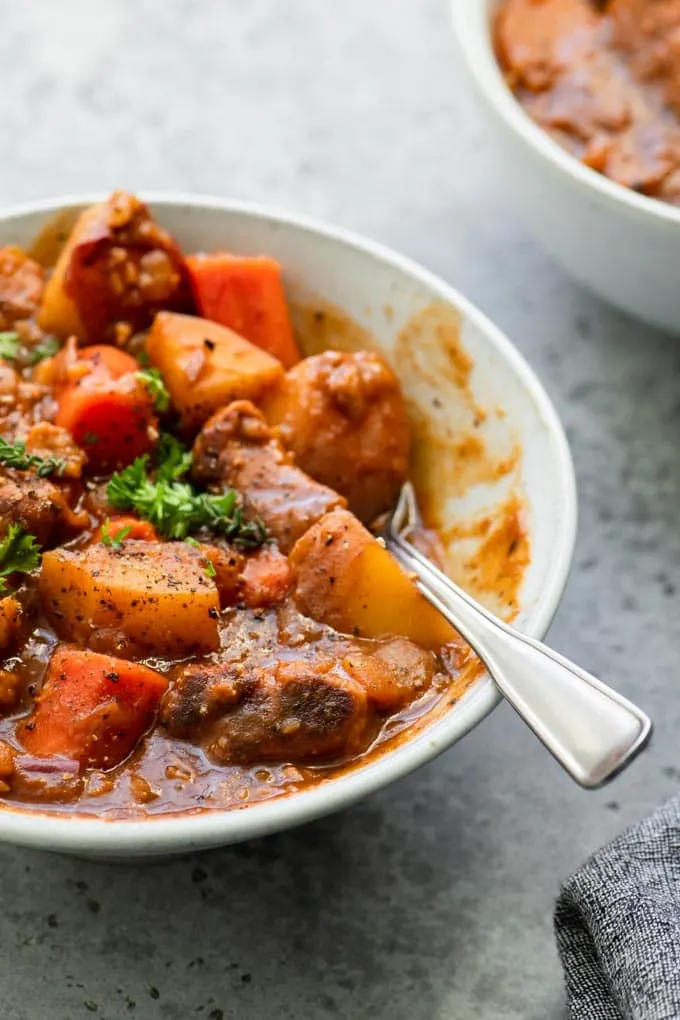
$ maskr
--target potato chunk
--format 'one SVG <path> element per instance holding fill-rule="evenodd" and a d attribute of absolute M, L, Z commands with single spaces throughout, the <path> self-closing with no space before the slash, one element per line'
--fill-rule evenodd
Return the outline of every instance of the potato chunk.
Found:
<path fill-rule="evenodd" d="M 142 329 L 149 325 L 159 308 L 191 309 L 191 297 L 187 273 L 182 254 L 173 237 L 153 220 L 147 207 L 130 193 L 115 192 L 107 201 L 88 207 L 78 219 L 61 253 L 45 290 L 39 315 L 39 325 L 45 330 L 65 337 L 74 334 L 84 341 L 105 339 L 106 330 L 114 331 L 119 323 L 129 331 Z"/>
<path fill-rule="evenodd" d="M 385 360 L 378 355 L 367 351 L 350 352 L 327 351 L 302 361 L 290 370 L 281 384 L 264 400 L 263 408 L 268 421 L 278 427 L 284 445 L 294 454 L 297 465 L 313 478 L 344 496 L 350 510 L 364 522 L 369 523 L 392 506 L 407 475 L 410 445 L 410 429 L 399 381 Z"/>
<path fill-rule="evenodd" d="M 124 634 L 132 643 L 161 655 L 196 654 L 215 650 L 219 645 L 218 626 L 219 595 L 214 581 L 206 575 L 204 560 L 197 550 L 186 544 L 137 541 L 127 541 L 118 549 L 98 544 L 76 551 L 58 549 L 44 554 L 39 582 L 39 589 L 48 615 L 59 634 L 67 640 L 86 643 L 94 632 L 105 629 Z"/>
<path fill-rule="evenodd" d="M 151 361 L 163 374 L 173 405 L 180 412 L 185 428 L 195 431 L 217 410 L 235 400 L 246 399 L 256 401 L 283 376 L 283 369 L 279 361 L 223 326 L 197 317 L 162 312 L 157 315 L 147 342 L 147 352 Z"/>
<path fill-rule="evenodd" d="M 294 547 L 289 557 L 295 576 L 297 601 L 303 613 L 344 633 L 373 638 L 389 635 L 403 636 L 426 648 L 437 648 L 458 638 L 456 633 L 433 606 L 421 595 L 414 583 L 385 548 L 360 523 L 351 513 L 337 508 L 310 528 Z"/>

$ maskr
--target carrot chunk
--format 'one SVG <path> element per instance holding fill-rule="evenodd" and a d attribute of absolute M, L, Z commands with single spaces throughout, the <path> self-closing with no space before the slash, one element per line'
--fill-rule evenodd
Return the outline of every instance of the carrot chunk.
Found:
<path fill-rule="evenodd" d="M 275 260 L 266 256 L 242 257 L 223 252 L 189 256 L 186 260 L 195 301 L 200 315 L 227 327 L 280 360 L 287 369 L 299 361 L 301 357 L 294 335 L 281 277 L 281 265 Z"/>
<path fill-rule="evenodd" d="M 87 451 L 90 471 L 103 471 L 127 465 L 153 447 L 156 421 L 153 411 L 153 399 L 137 376 L 138 364 L 131 356 L 111 346 L 98 345 L 84 348 L 77 352 L 77 360 L 70 364 L 62 366 L 65 382 L 57 382 L 58 404 L 55 423 L 69 432 L 76 443 Z"/>
<path fill-rule="evenodd" d="M 98 528 L 93 537 L 93 543 L 105 541 L 107 539 L 112 542 L 124 531 L 123 539 L 146 541 L 160 541 L 158 534 L 152 523 L 130 516 L 121 515 L 108 520 L 105 526 Z"/>
<path fill-rule="evenodd" d="M 275 546 L 264 546 L 247 557 L 243 573 L 241 597 L 246 606 L 253 608 L 263 607 L 276 604 L 284 599 L 292 585 L 292 571 L 287 558 Z"/>
<path fill-rule="evenodd" d="M 43 687 L 37 698 L 33 713 L 20 727 L 20 739 L 28 752 L 39 757 L 62 756 L 77 760 L 85 767 L 113 768 L 129 756 L 143 735 L 153 723 L 160 699 L 167 687 L 167 679 L 147 666 L 61 644 L 52 655 Z"/>

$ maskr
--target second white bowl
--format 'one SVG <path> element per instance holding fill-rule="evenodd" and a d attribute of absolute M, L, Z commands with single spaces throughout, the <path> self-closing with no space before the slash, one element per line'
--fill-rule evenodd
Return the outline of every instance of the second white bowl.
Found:
<path fill-rule="evenodd" d="M 624 188 L 581 164 L 529 118 L 506 85 L 493 50 L 491 24 L 499 0 L 452 0 L 453 23 L 461 52 L 489 115 L 488 120 L 497 142 L 499 167 L 507 178 L 537 240 L 582 284 L 619 308 L 668 331 L 680 335 L 680 209 Z"/>

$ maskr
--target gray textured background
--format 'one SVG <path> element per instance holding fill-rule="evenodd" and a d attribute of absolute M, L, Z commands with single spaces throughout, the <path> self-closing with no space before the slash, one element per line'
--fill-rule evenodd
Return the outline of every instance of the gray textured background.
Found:
<path fill-rule="evenodd" d="M 90 864 L 8 848 L 0 848 L 0 1016 L 5 1020 L 282 1018 L 558 1020 L 562 1015 L 562 981 L 552 938 L 551 911 L 559 882 L 593 849 L 679 787 L 677 666 L 680 459 L 678 455 L 680 346 L 614 313 L 577 288 L 533 246 L 503 190 L 486 131 L 455 59 L 444 0 L 164 0 L 35 0 L 22 4 L 0 0 L 0 204 L 101 187 L 177 188 L 265 201 L 339 222 L 393 245 L 459 286 L 504 328 L 537 369 L 568 426 L 580 485 L 581 525 L 573 575 L 551 637 L 556 646 L 640 699 L 657 720 L 653 748 L 610 790 L 588 795 L 572 787 L 512 715 L 503 708 L 455 749 L 416 775 L 345 814 L 267 841 L 174 863 L 137 869 Z"/>

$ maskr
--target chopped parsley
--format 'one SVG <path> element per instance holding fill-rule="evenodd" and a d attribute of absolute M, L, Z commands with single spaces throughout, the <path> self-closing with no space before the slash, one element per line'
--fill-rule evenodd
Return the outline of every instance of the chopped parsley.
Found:
<path fill-rule="evenodd" d="M 111 535 L 110 530 L 111 520 L 107 517 L 104 521 L 101 527 L 101 541 L 105 546 L 113 548 L 121 548 L 125 540 L 133 530 L 131 525 L 126 526 L 119 530 L 115 535 Z"/>
<path fill-rule="evenodd" d="M 30 355 L 30 361 L 33 366 L 44 360 L 57 354 L 61 348 L 61 342 L 56 336 L 48 335 L 41 342 L 32 348 Z"/>
<path fill-rule="evenodd" d="M 11 444 L 4 438 L 0 437 L 0 464 L 19 470 L 34 470 L 39 477 L 46 477 L 52 474 L 62 475 L 66 467 L 66 461 L 62 458 L 53 457 L 45 458 L 25 452 L 25 442 L 18 440 Z"/>
<path fill-rule="evenodd" d="M 17 332 L 9 331 L 2 331 L 0 334 L 0 359 L 11 361 L 16 359 L 18 355 L 21 342 L 20 336 Z"/>
<path fill-rule="evenodd" d="M 11 524 L 5 537 L 0 544 L 0 593 L 4 593 L 7 588 L 6 578 L 13 573 L 28 573 L 36 569 L 40 563 L 40 550 L 34 536 L 26 532 L 18 525 Z"/>
<path fill-rule="evenodd" d="M 123 470 L 113 475 L 107 487 L 107 500 L 114 509 L 131 510 L 154 525 L 160 534 L 169 539 L 184 540 L 193 532 L 205 527 L 224 536 L 236 545 L 246 548 L 257 548 L 266 541 L 267 535 L 263 522 L 259 519 L 247 520 L 238 504 L 236 491 L 232 490 L 216 495 L 200 492 L 189 482 L 181 481 L 191 467 L 191 454 L 174 437 L 164 434 L 159 445 L 155 470 L 153 471 L 148 454 L 140 457 Z"/>
<path fill-rule="evenodd" d="M 160 371 L 156 368 L 144 368 L 136 373 L 137 379 L 143 383 L 152 399 L 156 410 L 162 413 L 168 410 L 170 406 L 170 396 Z"/>

